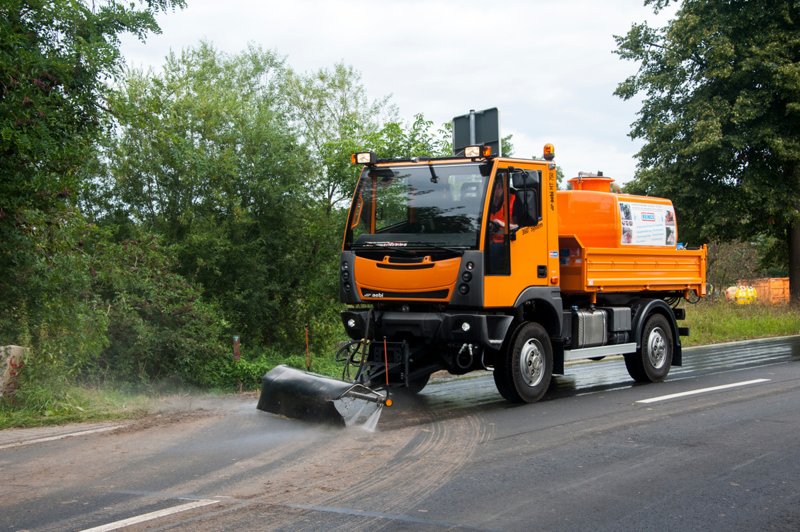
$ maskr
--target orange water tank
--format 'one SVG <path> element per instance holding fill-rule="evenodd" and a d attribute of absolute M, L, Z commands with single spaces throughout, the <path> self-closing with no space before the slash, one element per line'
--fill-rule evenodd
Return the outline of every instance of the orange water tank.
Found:
<path fill-rule="evenodd" d="M 559 236 L 576 236 L 584 247 L 600 247 L 607 248 L 635 246 L 644 246 L 675 247 L 677 242 L 677 226 L 674 209 L 671 200 L 660 198 L 611 193 L 613 178 L 601 176 L 584 176 L 570 180 L 574 190 L 557 191 Z"/>

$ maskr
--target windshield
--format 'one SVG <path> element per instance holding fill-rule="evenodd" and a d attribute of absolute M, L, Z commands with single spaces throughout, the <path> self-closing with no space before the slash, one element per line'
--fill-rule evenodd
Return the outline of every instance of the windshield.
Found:
<path fill-rule="evenodd" d="M 444 247 L 466 249 L 477 249 L 480 230 L 481 211 L 490 167 L 485 163 L 455 164 L 385 167 L 366 167 L 362 173 L 351 209 L 345 241 L 346 249 L 385 247 L 396 248 L 423 247 Z"/>

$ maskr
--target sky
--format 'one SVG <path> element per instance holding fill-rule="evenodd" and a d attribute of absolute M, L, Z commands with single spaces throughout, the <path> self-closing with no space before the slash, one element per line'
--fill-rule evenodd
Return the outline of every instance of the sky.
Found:
<path fill-rule="evenodd" d="M 639 0 L 562 0 L 557 2 L 538 0 L 402 0 L 293 0 L 287 3 L 264 0 L 187 0 L 187 8 L 158 16 L 162 34 L 149 36 L 144 44 L 132 37 L 123 39 L 122 52 L 130 67 L 159 70 L 170 50 L 177 52 L 206 40 L 223 52 L 234 54 L 245 50 L 249 44 L 276 52 L 296 71 L 308 73 L 343 62 L 359 71 L 368 94 L 373 100 L 389 96 L 404 123 L 421 113 L 438 126 L 472 110 L 499 108 L 501 135 L 511 134 L 515 157 L 541 156 L 543 144 L 554 143 L 557 161 L 569 179 L 581 171 L 601 171 L 623 183 L 633 178 L 636 167 L 635 155 L 643 143 L 628 136 L 641 101 L 624 101 L 612 94 L 618 83 L 636 72 L 637 64 L 622 60 L 611 52 L 617 48 L 613 35 L 624 35 L 633 24 L 646 20 L 661 27 L 669 20 L 666 12 L 657 16 Z"/>

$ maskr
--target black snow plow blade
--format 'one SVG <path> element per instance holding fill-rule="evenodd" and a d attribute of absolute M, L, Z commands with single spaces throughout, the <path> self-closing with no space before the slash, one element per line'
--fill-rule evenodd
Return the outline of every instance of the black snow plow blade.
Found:
<path fill-rule="evenodd" d="M 382 394 L 360 384 L 349 383 L 279 365 L 263 376 L 261 392 L 257 407 L 260 410 L 293 418 L 342 426 L 367 426 L 375 424 L 383 406 L 392 406 L 387 394 Z"/>

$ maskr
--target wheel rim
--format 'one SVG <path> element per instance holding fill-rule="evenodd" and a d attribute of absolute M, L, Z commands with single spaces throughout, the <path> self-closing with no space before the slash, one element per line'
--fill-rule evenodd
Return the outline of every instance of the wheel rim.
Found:
<path fill-rule="evenodd" d="M 537 339 L 530 339 L 523 345 L 519 359 L 519 367 L 522 378 L 526 385 L 533 388 L 542 382 L 545 371 L 545 367 L 544 350 L 542 345 Z"/>
<path fill-rule="evenodd" d="M 649 361 L 653 368 L 660 369 L 664 366 L 666 362 L 668 346 L 666 340 L 666 336 L 663 330 L 659 327 L 655 327 L 651 331 L 648 338 L 648 349 L 647 353 Z"/>

